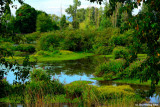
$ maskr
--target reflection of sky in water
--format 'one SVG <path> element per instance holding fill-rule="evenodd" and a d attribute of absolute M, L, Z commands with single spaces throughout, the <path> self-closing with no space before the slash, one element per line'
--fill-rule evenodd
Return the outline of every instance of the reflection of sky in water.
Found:
<path fill-rule="evenodd" d="M 160 103 L 160 98 L 158 94 L 157 97 L 155 93 L 151 98 L 150 96 L 150 103 L 152 103 L 156 104 Z"/>
<path fill-rule="evenodd" d="M 92 75 L 88 77 L 84 74 L 85 75 L 79 76 L 81 75 L 75 75 L 69 76 L 71 75 L 66 75 L 65 73 L 61 72 L 61 75 L 56 75 L 56 73 L 53 77 L 52 75 L 52 80 L 54 78 L 59 80 L 61 82 L 66 84 L 70 83 L 74 81 L 82 80 L 95 82 L 97 80 L 95 80 L 89 79 L 94 77 Z"/>

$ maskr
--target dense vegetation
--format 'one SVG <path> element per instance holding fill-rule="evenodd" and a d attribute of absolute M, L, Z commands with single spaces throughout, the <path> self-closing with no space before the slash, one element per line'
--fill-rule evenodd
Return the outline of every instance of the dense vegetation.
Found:
<path fill-rule="evenodd" d="M 64 14 L 61 18 L 55 15 L 50 15 L 42 11 L 37 10 L 25 3 L 16 11 L 16 16 L 11 16 L 9 4 L 12 4 L 12 1 L 8 0 L 6 1 L 2 1 L 1 5 L 0 24 L 0 64 L 12 70 L 18 69 L 19 72 L 14 73 L 21 82 L 15 81 L 13 85 L 9 84 L 4 77 L 4 74 L 7 74 L 6 70 L 0 68 L 0 97 L 1 97 L 0 101 L 14 103 L 38 103 L 42 102 L 49 103 L 77 103 L 80 105 L 90 106 L 93 104 L 111 104 L 113 100 L 115 104 L 123 103 L 122 99 L 127 103 L 143 102 L 143 96 L 136 94 L 132 88 L 128 86 L 119 86 L 115 87 L 111 86 L 103 86 L 101 87 L 89 85 L 89 82 L 83 81 L 76 81 L 72 83 L 64 85 L 57 80 L 51 78 L 49 74 L 45 71 L 40 69 L 38 70 L 34 69 L 30 71 L 29 67 L 31 63 L 30 61 L 35 62 L 40 61 L 38 62 L 61 60 L 72 60 L 92 55 L 111 55 L 113 56 L 110 60 L 105 57 L 105 62 L 96 66 L 96 72 L 93 72 L 94 76 L 102 78 L 104 80 L 124 80 L 129 79 L 145 81 L 150 80 L 151 82 L 151 92 L 149 95 L 154 93 L 155 87 L 158 83 L 160 78 L 160 36 L 159 38 L 160 30 L 160 15 L 159 8 L 160 2 L 157 0 L 153 1 L 149 0 L 143 0 L 143 9 L 135 16 L 132 15 L 132 10 L 139 5 L 141 0 L 134 2 L 123 0 L 109 0 L 109 4 L 105 2 L 105 8 L 100 8 L 92 7 L 84 9 L 85 8 L 77 9 L 81 4 L 79 0 L 74 0 L 74 3 L 67 8 L 66 12 L 73 18 L 73 22 L 69 22 Z M 136 56 L 141 53 L 142 54 L 147 54 L 147 57 L 141 58 Z M 30 79 L 29 82 L 24 83 L 26 79 Z M 21 68 L 18 63 L 22 64 L 24 68 Z M 11 69 L 14 65 L 18 66 L 14 69 Z M 98 0 L 100 4 L 103 0 Z M 89 1 L 93 2 L 96 0 L 91 0 Z"/>

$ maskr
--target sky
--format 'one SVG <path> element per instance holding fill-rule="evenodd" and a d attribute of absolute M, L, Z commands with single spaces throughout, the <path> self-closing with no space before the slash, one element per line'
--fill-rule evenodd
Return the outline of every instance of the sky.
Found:
<path fill-rule="evenodd" d="M 73 5 L 73 0 L 24 0 L 24 2 L 30 5 L 36 9 L 36 10 L 40 10 L 44 11 L 49 14 L 56 14 L 57 16 L 61 16 L 61 5 L 62 7 L 62 14 L 66 14 L 64 15 L 69 16 L 65 11 L 65 9 L 69 7 L 69 5 Z M 90 7 L 92 6 L 97 7 L 99 8 L 100 6 L 104 7 L 104 4 L 100 5 L 95 2 L 96 3 L 91 3 L 87 0 L 80 0 L 81 2 L 81 6 L 78 8 L 85 8 Z M 15 5 L 17 5 L 17 7 L 18 9 L 21 5 L 17 2 L 12 3 Z M 16 9 L 12 8 L 11 11 L 13 15 L 15 15 Z M 137 14 L 139 9 L 141 8 L 137 9 L 136 8 L 133 12 L 133 14 Z"/>

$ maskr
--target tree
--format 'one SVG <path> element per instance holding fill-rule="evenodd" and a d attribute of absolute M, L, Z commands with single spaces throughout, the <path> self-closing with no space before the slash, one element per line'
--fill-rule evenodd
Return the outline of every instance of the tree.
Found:
<path fill-rule="evenodd" d="M 68 25 L 68 23 L 66 21 L 66 17 L 67 16 L 63 15 L 60 21 L 60 25 L 61 29 L 65 29 Z"/>
<path fill-rule="evenodd" d="M 58 29 L 58 27 L 55 22 L 52 22 L 51 17 L 48 15 L 44 13 L 42 13 L 37 16 L 36 27 L 36 31 L 44 32 L 51 31 L 54 29 L 56 29 L 54 30 Z"/>
<path fill-rule="evenodd" d="M 82 3 L 78 0 L 73 0 L 73 7 L 72 5 L 68 6 L 70 7 L 65 10 L 67 14 L 68 14 L 72 15 L 69 17 L 73 17 L 73 21 L 72 24 L 73 28 L 76 28 L 74 29 L 79 28 L 79 23 L 77 19 L 77 9 L 81 4 Z"/>
<path fill-rule="evenodd" d="M 159 52 L 160 54 L 160 44 L 158 40 L 159 40 L 160 36 L 160 17 L 160 6 L 159 8 L 160 3 L 159 0 L 151 1 L 153 0 L 148 0 L 143 2 L 148 5 L 148 11 L 144 12 L 146 13 L 139 14 L 130 20 L 131 27 L 135 29 L 136 31 L 136 32 L 135 36 L 139 39 L 141 43 L 147 43 L 147 56 L 148 56 L 146 60 L 142 65 L 141 79 L 142 81 L 146 81 L 150 79 L 151 79 L 151 85 L 153 89 L 153 93 L 155 90 L 155 85 L 158 84 L 160 77 L 160 62 L 159 64 L 160 57 Z M 141 0 L 138 2 L 139 4 Z"/>
<path fill-rule="evenodd" d="M 132 55 L 130 56 L 132 60 L 129 61 L 131 62 L 136 58 L 138 50 L 141 45 L 142 44 L 146 43 L 147 45 L 147 58 L 143 63 L 141 66 L 141 70 L 140 75 L 141 73 L 140 80 L 142 81 L 146 81 L 150 79 L 151 79 L 151 93 L 152 95 L 155 90 L 155 85 L 158 84 L 158 83 L 160 79 L 160 57 L 160 34 L 160 16 L 160 4 L 159 0 L 122 0 L 122 3 L 127 2 L 128 4 L 127 8 L 128 6 L 130 9 L 137 8 L 139 4 L 140 5 L 142 1 L 148 6 L 148 10 L 147 12 L 146 10 L 144 15 L 142 11 L 141 13 L 143 14 L 139 14 L 134 17 L 129 18 L 128 26 L 130 26 L 129 28 L 135 29 L 136 31 L 134 35 L 134 39 L 139 41 L 139 43 L 137 42 L 133 48 L 132 51 Z M 109 0 L 112 9 L 115 9 L 115 3 L 120 0 Z M 99 0 L 97 1 L 101 3 L 104 0 Z M 89 0 L 92 2 L 93 2 L 98 0 Z"/>
<path fill-rule="evenodd" d="M 77 11 L 77 16 L 78 20 L 80 23 L 84 21 L 85 19 L 86 10 L 83 8 L 79 9 Z"/>
<path fill-rule="evenodd" d="M 36 31 L 36 22 L 37 14 L 36 10 L 29 5 L 27 4 L 23 4 L 16 12 L 16 26 L 19 30 L 21 33 L 31 33 Z"/>

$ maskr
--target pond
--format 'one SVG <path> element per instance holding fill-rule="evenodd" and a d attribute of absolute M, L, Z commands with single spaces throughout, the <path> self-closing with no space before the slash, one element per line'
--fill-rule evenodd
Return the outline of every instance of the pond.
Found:
<path fill-rule="evenodd" d="M 49 72 L 51 76 L 52 80 L 54 78 L 59 80 L 61 82 L 65 84 L 71 83 L 71 82 L 79 80 L 92 81 L 93 83 L 91 84 L 99 86 L 106 85 L 113 85 L 115 86 L 120 85 L 124 85 L 122 84 L 113 82 L 101 81 L 92 80 L 91 78 L 95 77 L 92 75 L 95 71 L 95 67 L 106 60 L 106 58 L 98 56 L 91 56 L 82 59 L 66 61 L 51 62 L 41 63 L 37 63 L 35 66 L 34 64 L 32 69 L 31 67 L 31 72 L 33 68 L 40 69 L 38 68 L 43 69 Z M 148 103 L 159 103 L 160 105 L 160 98 L 159 96 L 160 92 L 160 88 L 158 88 L 157 87 L 156 92 L 152 97 L 148 97 Z M 148 86 L 137 85 L 129 84 L 133 89 L 138 90 L 146 91 L 150 89 L 150 87 Z M 6 76 L 7 81 L 12 84 L 15 78 L 15 77 L 13 72 L 9 72 Z M 26 81 L 28 81 L 27 79 Z"/>

